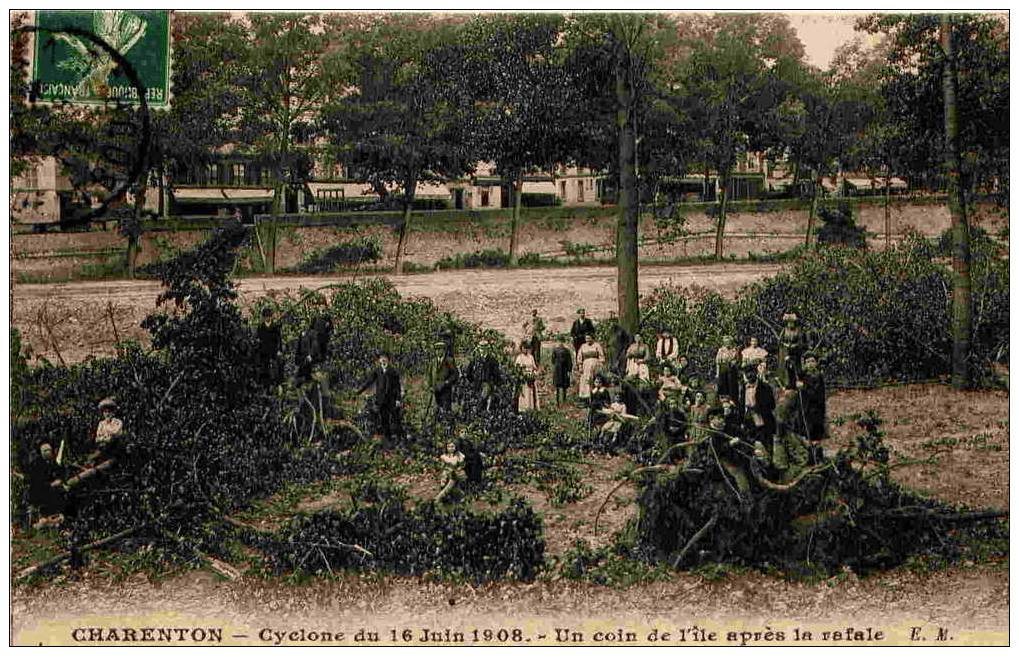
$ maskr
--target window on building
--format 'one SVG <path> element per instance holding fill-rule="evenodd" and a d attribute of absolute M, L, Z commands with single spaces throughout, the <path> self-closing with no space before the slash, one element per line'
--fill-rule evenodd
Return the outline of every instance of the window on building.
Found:
<path fill-rule="evenodd" d="M 585 194 L 584 179 L 577 179 L 577 202 L 585 202 Z"/>
<path fill-rule="evenodd" d="M 486 188 L 481 188 L 481 207 L 490 207 L 490 188 L 484 187 Z"/>
<path fill-rule="evenodd" d="M 245 165 L 242 163 L 232 164 L 231 178 L 231 182 L 236 185 L 244 184 L 245 180 Z"/>
<path fill-rule="evenodd" d="M 560 184 L 560 193 L 561 191 L 560 198 L 566 201 L 567 195 L 567 182 L 563 180 Z"/>

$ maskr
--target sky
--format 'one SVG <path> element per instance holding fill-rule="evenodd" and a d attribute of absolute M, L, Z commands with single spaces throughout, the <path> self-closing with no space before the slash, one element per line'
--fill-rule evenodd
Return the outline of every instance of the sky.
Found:
<path fill-rule="evenodd" d="M 837 47 L 861 36 L 866 44 L 868 35 L 864 33 L 856 33 L 853 28 L 855 20 L 864 15 L 860 13 L 838 13 L 832 12 L 798 13 L 787 12 L 787 15 L 805 48 L 807 60 L 812 64 L 823 69 L 827 68 Z"/>

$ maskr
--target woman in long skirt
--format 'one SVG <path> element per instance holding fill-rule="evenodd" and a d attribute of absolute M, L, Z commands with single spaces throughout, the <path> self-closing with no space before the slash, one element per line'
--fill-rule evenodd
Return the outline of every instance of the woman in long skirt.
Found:
<path fill-rule="evenodd" d="M 537 378 L 537 365 L 529 347 L 529 341 L 525 340 L 520 343 L 520 352 L 515 358 L 515 365 L 522 370 L 524 377 L 524 383 L 520 386 L 517 401 L 518 412 L 522 413 L 528 411 L 537 410 L 539 406 L 536 382 Z"/>
<path fill-rule="evenodd" d="M 601 345 L 595 341 L 592 335 L 588 334 L 580 348 L 578 354 L 581 370 L 578 386 L 578 397 L 585 399 L 590 398 L 593 377 L 605 361 L 605 354 Z"/>

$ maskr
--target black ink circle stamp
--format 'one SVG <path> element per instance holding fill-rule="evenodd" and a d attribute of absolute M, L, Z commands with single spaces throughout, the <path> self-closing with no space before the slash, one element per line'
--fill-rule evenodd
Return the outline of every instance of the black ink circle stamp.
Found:
<path fill-rule="evenodd" d="M 18 33 L 33 34 L 37 40 L 46 35 L 46 43 L 35 50 L 38 56 L 55 47 L 57 37 L 75 38 L 78 50 L 84 50 L 84 55 L 103 58 L 114 73 L 121 73 L 130 83 L 134 93 L 128 96 L 138 102 L 129 104 L 117 99 L 110 99 L 104 106 L 103 119 L 92 118 L 80 109 L 75 109 L 73 102 L 62 101 L 48 106 L 56 107 L 40 117 L 48 130 L 38 138 L 37 145 L 39 156 L 55 157 L 63 168 L 84 205 L 72 209 L 68 219 L 62 219 L 62 225 L 80 226 L 110 214 L 115 204 L 147 177 L 149 156 L 152 145 L 152 121 L 146 97 L 146 89 L 134 66 L 123 54 L 94 32 L 77 27 L 45 28 L 29 25 L 12 30 L 12 42 Z M 28 106 L 12 105 L 12 123 L 18 122 L 17 114 L 38 114 L 39 81 L 32 81 L 27 90 Z M 93 193 L 101 197 L 97 204 L 91 200 Z"/>

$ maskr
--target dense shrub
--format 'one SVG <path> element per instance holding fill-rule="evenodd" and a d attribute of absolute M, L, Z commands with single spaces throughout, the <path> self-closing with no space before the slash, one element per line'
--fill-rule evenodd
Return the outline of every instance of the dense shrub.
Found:
<path fill-rule="evenodd" d="M 265 296 L 252 305 L 251 323 L 260 322 L 263 307 L 271 308 L 283 321 L 283 334 L 289 361 L 293 362 L 293 349 L 297 340 L 309 327 L 316 316 L 325 315 L 331 319 L 333 327 L 325 369 L 330 373 L 334 386 L 350 388 L 366 375 L 380 353 L 388 353 L 396 367 L 405 373 L 419 373 L 424 370 L 434 344 L 444 329 L 451 329 L 455 334 L 458 353 L 471 349 L 481 337 L 479 328 L 440 312 L 428 299 L 406 299 L 401 297 L 391 282 L 383 279 L 366 279 L 334 286 L 327 292 L 302 291 L 297 297 L 286 295 L 274 299 Z"/>
<path fill-rule="evenodd" d="M 340 267 L 372 262 L 376 262 L 382 258 L 382 242 L 380 237 L 376 235 L 365 237 L 360 237 L 348 242 L 341 243 L 314 251 L 307 256 L 291 270 L 295 272 L 306 273 L 320 273 L 333 271 Z"/>
<path fill-rule="evenodd" d="M 869 252 L 843 247 L 821 247 L 802 256 L 784 272 L 746 287 L 731 301 L 706 290 L 659 288 L 644 301 L 642 330 L 649 340 L 663 324 L 671 327 L 690 357 L 692 368 L 706 379 L 711 375 L 714 355 L 725 335 L 734 335 L 741 347 L 751 335 L 775 355 L 784 312 L 797 312 L 810 349 L 820 354 L 828 379 L 840 384 L 871 384 L 879 381 L 928 379 L 950 372 L 950 273 L 934 245 L 917 235 L 884 252 Z M 974 301 L 979 322 L 975 328 L 973 366 L 982 373 L 1008 344 L 1008 286 L 1007 259 L 983 257 L 974 253 Z"/>
<path fill-rule="evenodd" d="M 159 302 L 173 303 L 169 310 L 149 317 L 142 323 L 151 333 L 152 351 L 134 345 L 122 348 L 117 356 L 68 367 L 38 366 L 28 373 L 20 417 L 11 426 L 17 461 L 26 462 L 44 441 L 56 448 L 63 442 L 67 471 L 83 463 L 93 447 L 99 399 L 115 396 L 124 426 L 124 445 L 115 455 L 114 467 L 70 490 L 67 520 L 72 544 L 136 527 L 135 536 L 191 558 L 196 549 L 217 552 L 222 534 L 222 515 L 277 490 L 284 482 L 327 476 L 333 468 L 329 452 L 346 445 L 335 437 L 327 446 L 303 449 L 291 427 L 293 406 L 257 383 L 253 333 L 233 302 L 235 293 L 227 277 L 237 250 L 248 240 L 245 229 L 233 224 L 214 232 L 207 242 L 152 270 L 167 287 Z"/>
<path fill-rule="evenodd" d="M 521 207 L 544 207 L 561 206 L 563 201 L 555 195 L 548 193 L 529 193 L 525 192 L 521 194 Z"/>
<path fill-rule="evenodd" d="M 850 203 L 841 199 L 835 207 L 826 206 L 819 209 L 817 214 L 822 223 L 817 233 L 817 243 L 824 245 L 843 245 L 863 249 L 867 248 L 866 230 L 856 225 Z"/>
<path fill-rule="evenodd" d="M 961 528 L 984 530 L 983 535 L 1007 540 L 1007 527 L 992 521 L 988 527 L 975 525 L 1002 517 L 996 513 L 984 514 L 968 512 L 905 491 L 889 479 L 889 450 L 882 442 L 879 419 L 869 413 L 858 421 L 863 430 L 854 447 L 843 448 L 832 461 L 814 468 L 812 473 L 777 489 L 764 486 L 760 479 L 763 472 L 751 453 L 744 455 L 744 465 L 757 479 L 745 493 L 738 492 L 721 465 L 708 458 L 694 470 L 680 469 L 645 480 L 638 499 L 641 510 L 637 530 L 637 552 L 648 561 L 695 566 L 707 563 L 776 567 L 789 571 L 830 575 L 847 566 L 857 572 L 894 567 L 917 553 L 953 559 L 963 554 Z M 699 541 L 686 549 L 699 532 Z"/>
<path fill-rule="evenodd" d="M 435 269 L 491 268 L 504 267 L 510 265 L 509 253 L 500 248 L 479 250 L 469 253 L 460 253 L 453 256 L 444 258 L 435 263 Z"/>
<path fill-rule="evenodd" d="M 346 569 L 383 571 L 409 575 L 420 575 L 427 572 L 466 578 L 478 583 L 506 577 L 527 581 L 532 580 L 543 564 L 544 548 L 541 519 L 531 507 L 518 500 L 499 513 L 479 513 L 460 507 L 444 509 L 428 502 L 409 509 L 400 500 L 383 498 L 379 504 L 346 511 L 329 510 L 299 518 L 275 535 L 257 541 L 268 556 L 270 564 L 276 572 L 299 570 L 314 573 Z"/>

